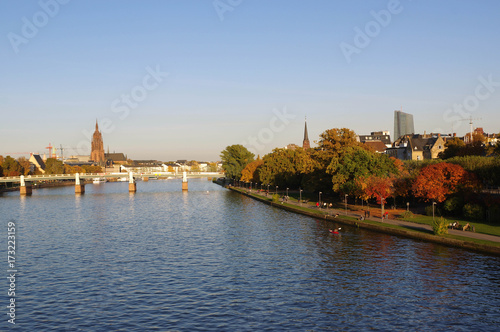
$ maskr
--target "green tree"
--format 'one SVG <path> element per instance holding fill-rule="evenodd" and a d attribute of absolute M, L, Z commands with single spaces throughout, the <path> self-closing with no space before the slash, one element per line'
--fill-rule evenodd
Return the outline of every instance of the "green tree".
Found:
<path fill-rule="evenodd" d="M 452 139 L 446 141 L 445 146 L 445 150 L 442 152 L 440 152 L 438 157 L 441 159 L 447 159 L 455 157 L 455 156 L 459 156 L 465 145 L 464 141 L 457 137 L 453 137 Z"/>
<path fill-rule="evenodd" d="M 24 171 L 22 167 L 17 160 L 16 160 L 10 156 L 6 156 L 4 159 L 2 164 L 4 176 L 17 176 L 22 175 Z"/>
<path fill-rule="evenodd" d="M 332 175 L 333 191 L 351 195 L 359 192 L 359 187 L 357 183 L 357 179 L 372 176 L 387 177 L 398 173 L 399 172 L 393 160 L 387 156 L 368 151 L 358 146 L 343 148 L 339 156 L 333 157 L 327 169 L 327 173 Z"/>
<path fill-rule="evenodd" d="M 54 158 L 48 158 L 45 163 L 46 166 L 45 170 L 45 174 L 64 174 L 64 167 L 62 162 Z"/>
<path fill-rule="evenodd" d="M 222 161 L 222 167 L 226 174 L 226 177 L 233 179 L 240 179 L 242 170 L 251 162 L 254 161 L 254 154 L 249 151 L 244 146 L 237 144 L 239 145 L 234 145 L 228 146 L 222 151 L 220 156 Z"/>

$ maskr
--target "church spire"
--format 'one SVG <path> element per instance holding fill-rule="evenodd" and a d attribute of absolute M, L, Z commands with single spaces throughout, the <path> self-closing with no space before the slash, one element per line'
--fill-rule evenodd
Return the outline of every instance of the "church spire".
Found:
<path fill-rule="evenodd" d="M 96 131 L 98 131 L 98 122 L 96 117 Z"/>
<path fill-rule="evenodd" d="M 307 118 L 305 118 L 304 136 L 303 144 L 303 148 L 305 149 L 309 149 L 310 147 L 310 142 L 308 136 L 307 122 Z"/>

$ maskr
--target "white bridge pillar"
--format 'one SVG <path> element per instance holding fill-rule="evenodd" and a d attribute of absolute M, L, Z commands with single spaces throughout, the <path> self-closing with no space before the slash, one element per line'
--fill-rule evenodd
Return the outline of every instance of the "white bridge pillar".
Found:
<path fill-rule="evenodd" d="M 80 175 L 79 173 L 75 173 L 75 194 L 83 194 L 85 191 L 85 184 L 81 184 L 80 179 Z"/>
<path fill-rule="evenodd" d="M 25 179 L 24 175 L 21 175 L 20 178 L 20 195 L 22 196 L 31 195 L 32 193 L 32 187 L 31 185 L 27 186 L 26 185 Z"/>
<path fill-rule="evenodd" d="M 188 191 L 188 184 L 187 175 L 186 171 L 183 172 L 182 185 L 182 191 Z"/>
<path fill-rule="evenodd" d="M 133 176 L 133 172 L 129 172 L 129 192 L 136 192 L 136 183 Z"/>

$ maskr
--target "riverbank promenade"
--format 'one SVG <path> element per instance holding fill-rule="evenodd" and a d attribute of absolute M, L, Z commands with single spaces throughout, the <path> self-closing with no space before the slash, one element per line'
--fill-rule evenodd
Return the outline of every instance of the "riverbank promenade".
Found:
<path fill-rule="evenodd" d="M 308 215 L 312 217 L 324 219 L 361 228 L 370 229 L 379 232 L 408 237 L 421 240 L 434 242 L 446 245 L 479 251 L 500 256 L 500 236 L 478 232 L 466 231 L 452 229 L 448 229 L 448 234 L 443 236 L 434 235 L 431 225 L 393 218 L 381 219 L 381 215 L 380 208 L 376 208 L 370 207 L 371 216 L 365 218 L 364 211 L 359 206 L 347 205 L 345 209 L 316 207 L 316 202 L 310 202 L 302 201 L 281 195 L 279 201 L 272 201 L 273 192 L 268 193 L 264 191 L 254 189 L 231 187 L 228 188 L 268 204 L 294 212 Z"/>

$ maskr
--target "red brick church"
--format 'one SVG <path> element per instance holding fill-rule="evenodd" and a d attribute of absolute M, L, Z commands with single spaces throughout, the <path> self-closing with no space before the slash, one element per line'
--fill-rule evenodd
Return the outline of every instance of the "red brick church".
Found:
<path fill-rule="evenodd" d="M 103 165 L 105 162 L 105 156 L 103 144 L 102 135 L 98 128 L 98 124 L 96 119 L 96 128 L 94 133 L 93 136 L 91 144 L 91 151 L 90 160 L 95 163 L 99 165 Z"/>

